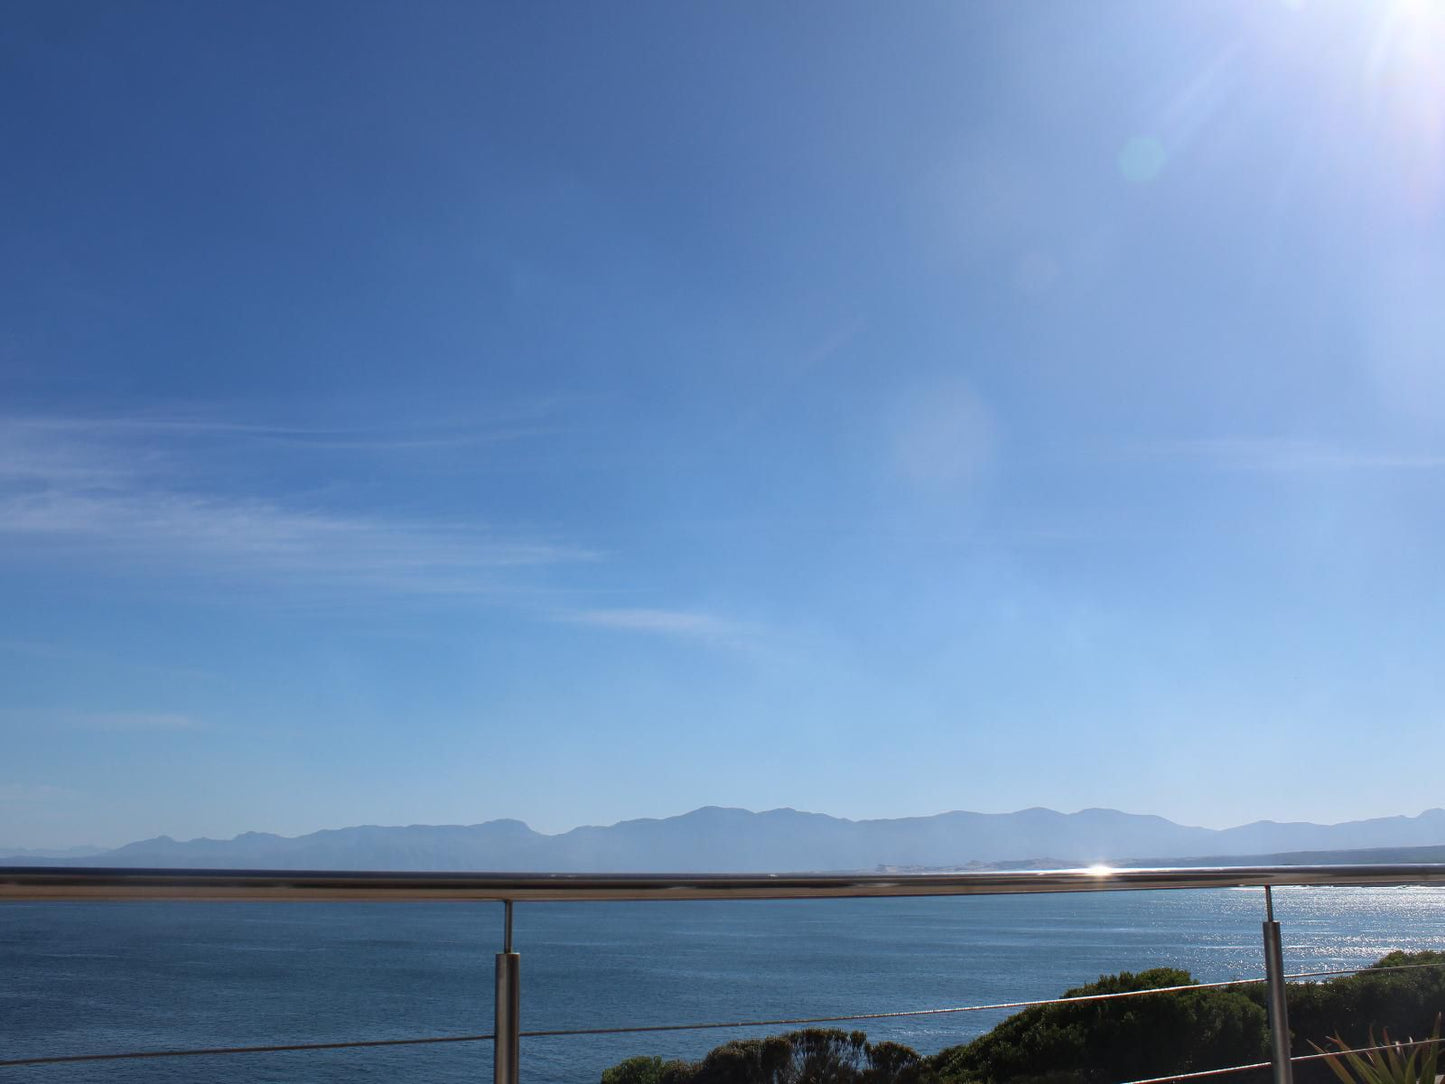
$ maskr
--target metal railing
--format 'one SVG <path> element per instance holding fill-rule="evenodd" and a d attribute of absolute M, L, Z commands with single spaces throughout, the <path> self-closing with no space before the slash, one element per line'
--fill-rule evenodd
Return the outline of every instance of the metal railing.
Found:
<path fill-rule="evenodd" d="M 217 901 L 415 901 L 464 900 L 504 903 L 502 950 L 496 956 L 495 1030 L 488 1034 L 281 1045 L 67 1055 L 0 1060 L 0 1067 L 151 1058 L 492 1041 L 495 1084 L 518 1084 L 521 1038 L 620 1034 L 828 1023 L 950 1014 L 1160 995 L 1182 991 L 1265 983 L 1272 1060 L 1129 1083 L 1158 1084 L 1270 1068 L 1276 1084 L 1292 1084 L 1292 1065 L 1325 1055 L 1291 1056 L 1285 980 L 1353 974 L 1358 970 L 1284 973 L 1279 922 L 1274 920 L 1272 887 L 1445 885 L 1445 864 L 1399 865 L 1223 867 L 1172 869 L 1089 869 L 901 875 L 725 874 L 708 875 L 329 872 L 325 871 L 0 867 L 0 901 L 212 900 Z M 529 1031 L 520 1030 L 520 954 L 514 951 L 512 933 L 514 904 L 549 901 L 756 900 L 944 896 L 1230 888 L 1264 888 L 1266 909 L 1263 925 L 1264 977 L 1068 998 L 836 1016 Z"/>

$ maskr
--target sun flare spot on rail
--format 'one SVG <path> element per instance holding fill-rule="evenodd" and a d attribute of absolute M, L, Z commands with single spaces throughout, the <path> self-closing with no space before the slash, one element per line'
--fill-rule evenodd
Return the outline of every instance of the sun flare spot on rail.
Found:
<path fill-rule="evenodd" d="M 1107 864 L 1101 863 L 1096 863 L 1085 868 L 1084 872 L 1093 876 L 1106 876 L 1115 872 L 1115 868 Z"/>

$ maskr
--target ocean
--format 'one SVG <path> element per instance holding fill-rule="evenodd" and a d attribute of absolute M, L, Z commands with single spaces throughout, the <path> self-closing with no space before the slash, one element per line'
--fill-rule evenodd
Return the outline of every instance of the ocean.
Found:
<path fill-rule="evenodd" d="M 894 1011 L 1050 997 L 1109 972 L 1175 965 L 1206 981 L 1261 976 L 1262 890 L 1214 890 L 960 898 L 516 905 L 515 946 L 522 959 L 522 1028 L 583 1028 Z M 501 948 L 501 906 L 475 903 L 126 903 L 0 903 L 0 1059 L 75 1053 L 490 1033 L 494 955 Z M 42 1084 L 389 1081 L 453 1084 L 491 1080 L 490 1042 L 440 1046 L 243 1055 L 0 1069 L 0 1080 Z M 1394 949 L 1445 948 L 1445 888 L 1302 888 L 1274 890 L 1290 972 L 1363 966 Z M 728 1039 L 787 1028 L 523 1039 L 521 1075 L 528 1084 L 596 1082 L 606 1067 L 634 1053 L 693 1058 Z M 930 1052 L 977 1036 L 1008 1014 L 991 1012 L 844 1024 Z"/>

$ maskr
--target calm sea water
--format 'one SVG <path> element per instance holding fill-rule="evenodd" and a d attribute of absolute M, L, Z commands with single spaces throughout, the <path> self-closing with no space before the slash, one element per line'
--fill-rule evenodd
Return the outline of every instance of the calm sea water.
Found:
<path fill-rule="evenodd" d="M 1262 892 L 1236 890 L 946 899 L 518 905 L 515 938 L 522 956 L 523 1028 L 591 1027 L 896 1010 L 1048 997 L 1107 972 L 1171 965 L 1206 981 L 1260 975 Z M 490 1032 L 493 954 L 499 949 L 501 908 L 492 904 L 69 904 L 0 904 L 0 1058 L 123 1050 L 344 1040 Z M 482 1081 L 491 1078 L 490 1043 L 455 1046 L 194 1058 L 159 1061 L 0 1069 L 0 1079 L 51 1084 L 158 1082 Z M 1319 970 L 1365 964 L 1393 949 L 1445 948 L 1445 889 L 1277 889 L 1289 970 Z M 634 1053 L 694 1057 L 730 1038 L 762 1032 L 736 1031 L 524 1040 L 522 1074 L 530 1084 L 597 1081 L 603 1068 Z M 896 1039 L 928 1053 L 985 1031 L 1005 1015 L 997 1012 L 860 1024 L 872 1036 Z"/>

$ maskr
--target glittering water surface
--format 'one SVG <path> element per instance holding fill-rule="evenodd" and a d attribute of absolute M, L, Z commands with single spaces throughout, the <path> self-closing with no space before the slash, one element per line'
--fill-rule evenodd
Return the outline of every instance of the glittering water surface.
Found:
<path fill-rule="evenodd" d="M 1261 975 L 1262 892 L 1250 890 L 935 899 L 518 905 L 515 946 L 522 954 L 523 1028 L 540 1029 L 840 1014 L 1044 998 L 1112 971 L 1176 965 L 1207 981 Z M 122 1050 L 326 1041 L 490 1032 L 493 955 L 500 945 L 499 904 L 27 904 L 0 905 L 0 1058 Z M 334 1081 L 367 1079 L 449 1083 L 491 1079 L 489 1043 L 437 1047 L 297 1053 L 0 1069 L 0 1079 L 31 1082 Z M 1392 949 L 1445 948 L 1445 889 L 1309 889 L 1275 890 L 1290 971 L 1347 968 L 1371 962 Z M 524 1040 L 522 1072 L 529 1084 L 596 1081 L 605 1067 L 635 1052 L 694 1057 L 742 1031 Z M 976 1035 L 1007 1014 L 992 1012 L 857 1025 L 929 1052 Z"/>

